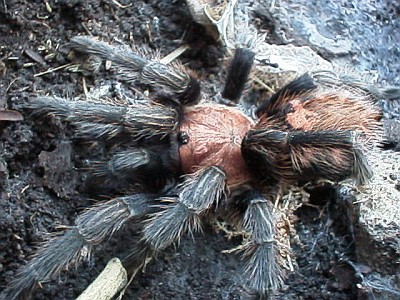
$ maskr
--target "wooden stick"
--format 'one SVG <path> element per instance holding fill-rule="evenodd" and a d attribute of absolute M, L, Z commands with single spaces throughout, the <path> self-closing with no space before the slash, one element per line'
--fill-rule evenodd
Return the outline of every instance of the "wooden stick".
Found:
<path fill-rule="evenodd" d="M 109 300 L 113 298 L 120 290 L 126 286 L 127 282 L 127 272 L 123 266 L 118 258 L 114 258 L 109 261 L 107 265 L 104 269 L 99 275 L 89 286 L 76 300 Z"/>

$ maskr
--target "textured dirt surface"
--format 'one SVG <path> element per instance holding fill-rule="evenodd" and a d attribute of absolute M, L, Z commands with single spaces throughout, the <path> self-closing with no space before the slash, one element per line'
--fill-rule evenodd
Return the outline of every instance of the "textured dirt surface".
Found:
<path fill-rule="evenodd" d="M 70 63 L 64 47 L 70 38 L 79 34 L 90 34 L 108 41 L 119 41 L 160 50 L 162 57 L 187 42 L 192 48 L 179 58 L 204 81 L 204 91 L 209 92 L 221 91 L 223 71 L 219 66 L 224 50 L 204 35 L 204 30 L 190 20 L 184 1 L 79 1 L 73 0 L 41 1 L 6 0 L 0 3 L 0 109 L 6 108 L 21 111 L 25 119 L 19 122 L 0 122 L 0 292 L 13 279 L 18 268 L 24 265 L 40 242 L 50 233 L 58 230 L 61 225 L 70 225 L 82 209 L 97 201 L 101 201 L 102 197 L 85 192 L 83 167 L 102 152 L 102 146 L 89 147 L 80 140 L 75 139 L 70 126 L 54 119 L 33 117 L 22 108 L 24 101 L 36 95 L 55 95 L 72 99 L 84 93 L 83 76 L 61 67 Z M 299 237 L 292 241 L 298 267 L 286 281 L 285 289 L 277 294 L 277 299 L 355 299 L 353 274 L 342 264 L 341 260 L 355 260 L 353 245 L 344 206 L 334 201 L 332 188 L 313 192 L 311 205 L 301 207 L 297 213 L 299 220 L 295 226 Z M 171 248 L 161 254 L 132 283 L 126 294 L 125 299 L 238 299 L 247 298 L 241 283 L 242 262 L 239 256 L 220 252 L 240 245 L 240 238 L 228 241 L 224 235 L 207 226 L 204 233 L 183 239 L 179 248 Z M 93 261 L 59 276 L 36 293 L 35 299 L 75 299 L 102 269 L 110 258 L 125 251 L 135 240 L 135 231 L 128 228 L 96 251 Z M 98 76 L 85 77 L 86 86 L 92 88 L 110 80 L 101 72 Z M 273 29 L 264 14 L 256 14 L 254 18 L 259 27 Z M 394 103 L 388 105 L 390 112 L 398 108 Z M 382 78 L 392 83 L 393 77 Z M 55 70 L 44 74 L 40 73 L 50 69 Z M 398 10 L 390 15 L 398 17 Z"/>
<path fill-rule="evenodd" d="M 399 84 L 399 79 L 397 75 L 399 71 L 398 62 L 398 48 L 396 44 L 400 38 L 398 29 L 400 25 L 398 3 L 390 0 L 384 0 L 379 3 L 363 0 L 354 1 L 347 3 L 326 0 L 322 1 L 316 1 L 311 5 L 307 5 L 306 1 L 292 1 L 277 1 L 275 11 L 279 16 L 279 24 L 286 33 L 286 38 L 298 44 L 308 44 L 325 58 L 332 61 L 341 61 L 356 68 L 361 71 L 377 71 L 385 82 Z"/>

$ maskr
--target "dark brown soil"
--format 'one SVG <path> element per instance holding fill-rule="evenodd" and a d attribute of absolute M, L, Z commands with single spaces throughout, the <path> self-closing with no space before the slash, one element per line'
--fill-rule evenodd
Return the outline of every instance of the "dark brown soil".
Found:
<path fill-rule="evenodd" d="M 187 68 L 195 70 L 209 91 L 220 91 L 219 64 L 225 50 L 207 38 L 203 29 L 191 21 L 184 0 L 118 1 L 122 4 L 129 3 L 128 7 L 119 7 L 115 1 L 74 0 L 42 1 L 5 0 L 0 3 L 0 110 L 5 108 L 20 111 L 25 121 L 15 122 L 0 121 L 0 292 L 9 284 L 20 267 L 24 265 L 47 234 L 58 230 L 59 225 L 71 225 L 81 210 L 99 199 L 82 192 L 85 173 L 78 170 L 99 153 L 99 149 L 89 149 L 79 140 L 73 138 L 73 130 L 67 125 L 53 119 L 32 116 L 23 107 L 23 103 L 36 95 L 53 95 L 72 98 L 83 94 L 82 74 L 69 72 L 63 69 L 37 76 L 41 72 L 69 63 L 64 47 L 71 37 L 81 34 L 90 34 L 108 41 L 119 41 L 160 50 L 163 56 L 179 47 L 184 41 L 192 46 L 181 58 Z M 179 248 L 172 248 L 161 254 L 132 282 L 125 299 L 241 299 L 246 297 L 241 283 L 242 265 L 240 257 L 220 252 L 238 245 L 240 240 L 228 241 L 222 233 L 215 233 L 211 227 L 206 227 L 204 233 L 183 239 Z M 299 268 L 287 279 L 285 290 L 278 293 L 277 299 L 354 299 L 354 283 L 346 286 L 336 270 L 341 259 L 354 259 L 351 236 L 343 221 L 334 214 L 341 206 L 333 202 L 326 204 L 331 195 L 324 193 L 315 197 L 314 203 L 323 210 L 321 217 L 317 208 L 305 207 L 298 211 L 299 221 L 296 227 L 300 241 L 293 242 Z M 72 299 L 77 297 L 99 273 L 109 259 L 134 242 L 134 234 L 128 229 L 95 252 L 93 262 L 61 275 L 38 291 L 34 299 Z M 111 79 L 101 73 L 94 77 L 86 77 L 86 83 L 90 88 Z"/>

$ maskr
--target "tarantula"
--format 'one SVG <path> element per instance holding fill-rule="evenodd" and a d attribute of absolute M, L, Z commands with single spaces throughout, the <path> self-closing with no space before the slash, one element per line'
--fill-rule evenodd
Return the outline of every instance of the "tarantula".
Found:
<path fill-rule="evenodd" d="M 131 270 L 143 267 L 148 258 L 179 240 L 183 234 L 200 230 L 202 217 L 218 210 L 225 210 L 228 218 L 234 219 L 250 236 L 243 248 L 247 260 L 244 275 L 249 288 L 262 296 L 269 296 L 283 284 L 284 276 L 276 257 L 277 247 L 274 230 L 274 207 L 271 200 L 281 191 L 296 183 L 324 179 L 336 182 L 350 177 L 359 185 L 364 184 L 372 175 L 366 156 L 367 149 L 380 139 L 380 114 L 367 95 L 345 86 L 331 85 L 322 89 L 318 84 L 319 76 L 305 74 L 285 86 L 270 97 L 260 100 L 252 116 L 248 116 L 236 107 L 254 62 L 255 54 L 249 49 L 237 49 L 231 63 L 222 96 L 230 106 L 204 100 L 200 101 L 200 82 L 177 64 L 169 66 L 141 56 L 126 47 L 117 47 L 80 35 L 71 40 L 71 48 L 77 53 L 96 56 L 109 61 L 119 68 L 122 80 L 146 86 L 151 90 L 152 99 L 147 101 L 132 101 L 127 105 L 100 102 L 70 101 L 55 97 L 39 97 L 29 102 L 28 107 L 35 111 L 58 116 L 74 124 L 80 136 L 95 139 L 115 140 L 126 145 L 125 149 L 112 154 L 109 161 L 93 164 L 93 176 L 103 178 L 113 176 L 135 183 L 135 192 L 100 203 L 81 213 L 73 226 L 63 234 L 48 241 L 25 267 L 6 292 L 6 299 L 18 299 L 26 297 L 39 285 L 70 265 L 89 257 L 92 247 L 108 239 L 124 225 L 130 222 L 142 222 L 141 240 L 132 247 L 132 253 L 122 260 L 124 265 Z"/>

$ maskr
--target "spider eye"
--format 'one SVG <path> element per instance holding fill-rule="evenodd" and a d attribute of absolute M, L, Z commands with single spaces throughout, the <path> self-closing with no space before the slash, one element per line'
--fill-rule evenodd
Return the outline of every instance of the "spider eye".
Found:
<path fill-rule="evenodd" d="M 177 138 L 180 145 L 185 145 L 189 143 L 189 134 L 188 136 L 187 132 L 179 132 Z"/>

